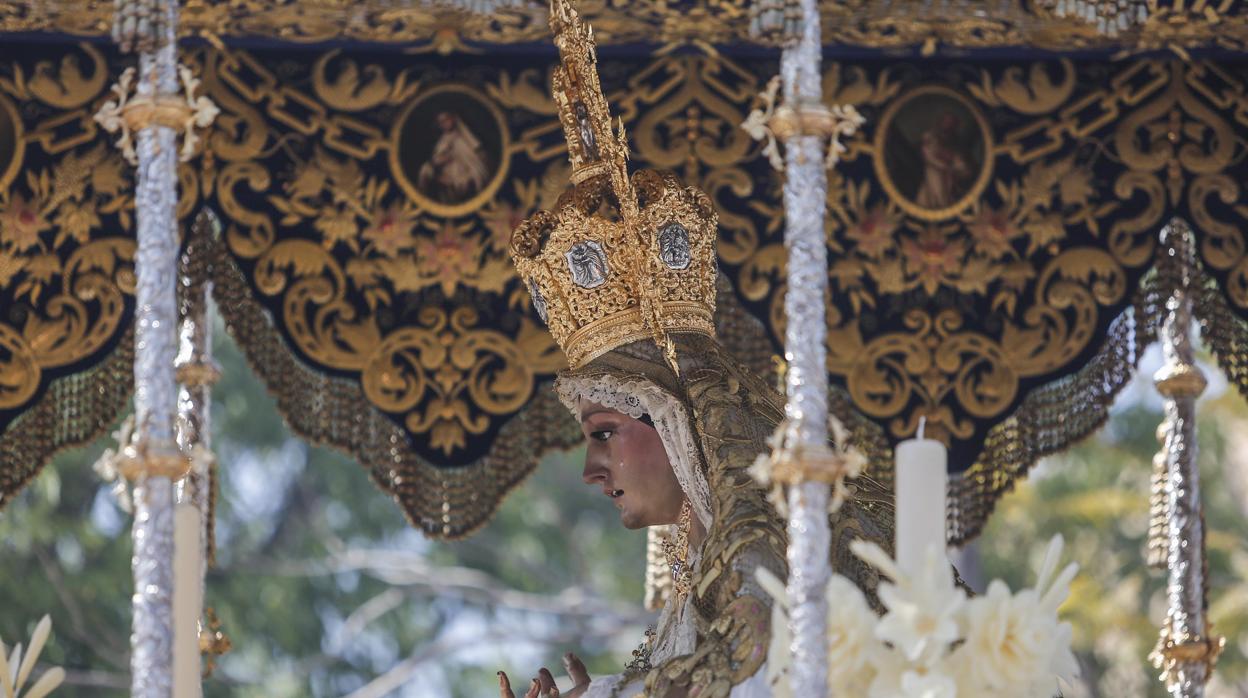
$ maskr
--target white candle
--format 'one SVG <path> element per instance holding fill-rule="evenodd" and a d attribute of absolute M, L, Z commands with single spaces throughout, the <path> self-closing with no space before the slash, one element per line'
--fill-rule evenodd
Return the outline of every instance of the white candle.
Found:
<path fill-rule="evenodd" d="M 202 560 L 201 521 L 199 508 L 188 502 L 176 505 L 174 520 L 174 577 L 172 606 L 174 638 L 173 651 L 173 698 L 199 698 L 202 692 L 199 640 L 199 621 L 202 609 L 202 585 L 201 576 Z"/>
<path fill-rule="evenodd" d="M 945 532 L 947 471 L 947 452 L 942 442 L 923 438 L 925 420 L 921 420 L 917 439 L 903 440 L 896 448 L 896 469 L 895 476 L 897 520 L 896 524 L 896 559 L 902 571 L 913 576 L 920 570 L 928 549 L 936 545 L 943 554 L 946 544 Z"/>

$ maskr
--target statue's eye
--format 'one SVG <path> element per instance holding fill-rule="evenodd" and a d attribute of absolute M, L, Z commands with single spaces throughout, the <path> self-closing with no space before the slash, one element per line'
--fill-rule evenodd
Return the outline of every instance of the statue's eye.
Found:
<path fill-rule="evenodd" d="M 615 433 L 611 430 L 597 430 L 590 433 L 590 438 L 600 441 L 606 441 Z"/>

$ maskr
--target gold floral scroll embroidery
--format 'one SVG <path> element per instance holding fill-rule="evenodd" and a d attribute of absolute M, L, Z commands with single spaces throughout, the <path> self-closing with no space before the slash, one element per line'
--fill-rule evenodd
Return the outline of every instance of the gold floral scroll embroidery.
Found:
<path fill-rule="evenodd" d="M 103 54 L 91 45 L 28 48 L 0 62 L 0 453 L 0 505 L 40 469 L 56 450 L 88 441 L 112 423 L 124 405 L 131 384 L 129 323 L 133 310 L 135 241 L 130 230 L 133 206 L 131 169 L 98 132 L 92 117 L 102 100 L 110 72 Z"/>

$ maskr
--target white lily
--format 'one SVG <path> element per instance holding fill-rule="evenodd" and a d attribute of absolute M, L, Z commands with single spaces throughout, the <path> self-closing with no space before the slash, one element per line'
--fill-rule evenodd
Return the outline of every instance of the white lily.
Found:
<path fill-rule="evenodd" d="M 1050 580 L 1050 576 L 1060 560 L 1064 545 L 1064 538 L 1059 533 L 1051 539 L 1039 572 L 1035 589 L 1040 598 L 1040 604 L 1046 616 L 1056 619 L 1058 610 L 1069 596 L 1070 586 L 1078 571 L 1078 563 L 1071 562 L 1054 578 Z M 1048 669 L 1053 676 L 1068 682 L 1078 678 L 1080 674 L 1079 665 L 1070 648 L 1072 630 L 1069 623 L 1061 622 L 1057 624 L 1055 640 L 1056 649 Z"/>
<path fill-rule="evenodd" d="M 790 635 L 787 620 L 787 593 L 784 582 L 777 577 L 768 569 L 760 567 L 755 570 L 755 577 L 764 591 L 774 598 L 771 616 L 771 637 L 767 658 L 766 681 L 771 688 L 773 698 L 791 698 L 792 694 L 789 685 L 787 673 L 791 660 Z"/>
<path fill-rule="evenodd" d="M 7 647 L 0 639 L 0 694 L 4 698 L 44 698 L 60 685 L 66 676 L 63 668 L 55 667 L 45 672 L 29 689 L 25 694 L 20 693 L 34 667 L 50 633 L 51 623 L 49 616 L 45 615 L 36 626 L 31 638 L 29 648 L 23 658 L 21 643 L 17 644 L 6 660 Z"/>
<path fill-rule="evenodd" d="M 958 698 L 958 693 L 955 681 L 949 676 L 939 672 L 931 672 L 921 673 L 913 671 L 908 671 L 901 676 L 901 698 Z"/>
<path fill-rule="evenodd" d="M 860 540 L 850 544 L 852 552 L 890 581 L 881 582 L 877 593 L 887 612 L 878 620 L 857 585 L 836 574 L 827 585 L 829 690 L 831 696 L 865 696 L 869 698 L 992 698 L 1005 695 L 1026 698 L 1052 698 L 1064 682 L 1078 676 L 1078 666 L 1070 649 L 1071 627 L 1060 621 L 1056 612 L 1067 596 L 1078 565 L 1070 564 L 1057 573 L 1063 545 L 1059 535 L 1050 542 L 1034 587 L 1014 594 L 999 580 L 992 582 L 985 595 L 969 600 L 956 585 L 951 566 L 939 545 L 929 549 L 917 574 L 906 574 L 880 546 Z M 774 600 L 767 678 L 776 698 L 791 698 L 787 675 L 792 659 L 786 620 L 788 605 L 784 582 L 763 568 L 755 572 L 760 585 Z"/>
<path fill-rule="evenodd" d="M 863 695 L 874 677 L 878 655 L 886 650 L 876 642 L 872 634 L 878 620 L 859 588 L 847 579 L 838 575 L 829 580 L 826 593 L 828 608 L 827 666 L 836 668 L 830 674 L 831 695 L 840 696 Z"/>
<path fill-rule="evenodd" d="M 831 695 L 864 695 L 874 676 L 878 655 L 885 651 L 872 635 L 877 619 L 859 588 L 844 577 L 832 576 L 826 591 L 828 610 L 828 643 L 827 666 L 836 668 L 829 676 Z M 790 634 L 787 623 L 788 601 L 784 583 L 767 569 L 759 567 L 754 574 L 763 590 L 775 599 L 772 609 L 772 632 L 767 661 L 767 682 L 772 688 L 772 698 L 789 698 L 792 694 L 788 684 L 787 672 L 791 662 Z"/>
<path fill-rule="evenodd" d="M 966 642 L 955 651 L 953 661 L 972 685 L 991 695 L 1009 695 L 1027 698 L 1049 698 L 1056 693 L 1058 678 L 1070 679 L 1078 675 L 1078 667 L 1070 650 L 1070 625 L 1059 622 L 1057 610 L 1068 593 L 1070 582 L 1078 568 L 1073 562 L 1054 578 L 1062 547 L 1062 540 L 1058 535 L 1049 544 L 1036 587 L 1012 594 L 1003 582 L 994 579 L 984 595 L 973 599 L 966 605 Z"/>
<path fill-rule="evenodd" d="M 887 612 L 875 628 L 876 637 L 892 645 L 909 661 L 927 667 L 944 655 L 949 645 L 960 638 L 958 618 L 966 599 L 965 593 L 954 584 L 951 568 L 942 550 L 934 548 L 927 551 L 924 563 L 918 575 L 912 577 L 902 572 L 888 555 L 878 545 L 862 541 L 851 542 L 851 552 L 893 579 L 894 583 L 880 583 L 878 594 Z"/>

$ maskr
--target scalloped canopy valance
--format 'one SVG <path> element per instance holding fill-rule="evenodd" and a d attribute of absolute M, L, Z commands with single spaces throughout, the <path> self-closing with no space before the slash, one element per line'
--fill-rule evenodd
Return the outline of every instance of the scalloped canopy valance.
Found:
<path fill-rule="evenodd" d="M 500 35 L 466 34 L 468 24 L 437 25 L 461 11 L 380 4 L 264 3 L 187 4 L 185 25 L 206 36 L 365 41 L 368 26 L 420 52 L 371 51 L 357 45 L 309 48 L 269 43 L 248 47 L 189 42 L 182 56 L 222 112 L 180 173 L 179 215 L 187 224 L 209 211 L 219 223 L 197 227 L 194 272 L 212 279 L 226 321 L 297 432 L 351 452 L 421 529 L 438 536 L 462 536 L 480 525 L 545 450 L 573 445 L 579 434 L 545 387 L 563 362 L 506 258 L 506 239 L 518 221 L 553 202 L 567 184 L 567 153 L 549 93 L 551 53 L 485 50 L 472 41 L 545 41 L 540 9 L 509 9 L 484 22 Z M 836 408 L 883 463 L 892 444 L 913 434 L 919 417 L 948 442 L 959 481 L 957 537 L 974 536 L 996 499 L 1039 458 L 1096 429 L 1154 331 L 1155 303 L 1167 279 L 1157 273 L 1157 233 L 1174 216 L 1191 221 L 1210 283 L 1204 309 L 1220 315 L 1214 345 L 1235 380 L 1248 384 L 1241 319 L 1248 316 L 1248 210 L 1240 201 L 1248 173 L 1248 64 L 1231 54 L 1188 61 L 1173 55 L 1132 59 L 986 56 L 976 53 L 917 61 L 881 55 L 826 62 L 823 94 L 830 103 L 853 104 L 868 118 L 829 180 L 829 367 Z M 128 62 L 104 43 L 27 33 L 0 46 L 0 503 L 21 488 L 55 449 L 96 435 L 115 416 L 126 397 L 133 307 L 133 173 L 92 118 Z M 721 333 L 733 349 L 766 371 L 783 335 L 783 225 L 779 177 L 740 125 L 777 67 L 774 54 L 737 44 L 735 51 L 604 51 L 600 68 L 608 98 L 631 136 L 636 165 L 672 169 L 710 194 L 720 212 Z M 0 1 L 0 25 L 7 31 L 102 34 L 111 3 L 9 8 Z M 645 36 L 689 42 L 667 3 L 636 15 L 613 3 L 589 12 L 601 34 L 626 42 Z M 704 35 L 709 41 L 744 42 L 744 4 L 699 4 L 717 18 Z M 461 139 L 454 173 L 431 155 Z"/>

